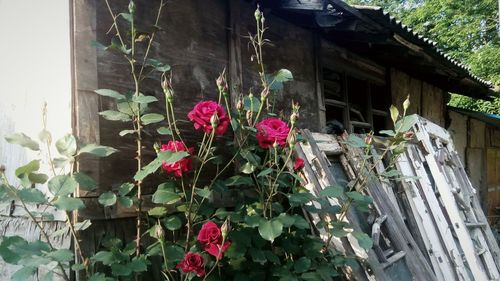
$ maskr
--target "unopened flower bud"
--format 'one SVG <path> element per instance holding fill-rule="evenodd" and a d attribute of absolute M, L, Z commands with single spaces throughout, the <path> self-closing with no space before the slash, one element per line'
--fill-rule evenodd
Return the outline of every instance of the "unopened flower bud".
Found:
<path fill-rule="evenodd" d="M 216 112 L 211 116 L 210 120 L 211 124 L 211 125 L 213 129 L 217 128 L 217 127 L 219 123 L 219 118 Z"/>
<path fill-rule="evenodd" d="M 231 227 L 229 217 L 228 220 L 227 218 L 221 227 L 221 233 L 224 239 L 225 238 L 226 238 L 230 231 L 231 231 Z"/>
<path fill-rule="evenodd" d="M 134 15 L 136 10 L 136 6 L 135 3 L 132 1 L 130 1 L 128 7 L 129 13 L 133 15 L 133 13 Z"/>
<path fill-rule="evenodd" d="M 255 11 L 254 15 L 256 20 L 259 21 L 261 19 L 262 15 L 261 11 L 260 10 L 258 5 L 257 8 Z"/>
<path fill-rule="evenodd" d="M 161 152 L 161 148 L 159 144 L 158 143 L 154 143 L 153 147 L 155 151 L 157 154 Z"/>
<path fill-rule="evenodd" d="M 409 131 L 405 132 L 403 136 L 405 140 L 411 140 L 414 136 L 414 132 L 412 131 Z"/>
<path fill-rule="evenodd" d="M 263 13 L 261 13 L 261 24 L 263 25 L 265 21 L 265 18 Z"/>
<path fill-rule="evenodd" d="M 294 132 L 291 132 L 289 136 L 287 141 L 289 145 L 289 146 L 292 150 L 295 146 L 296 142 L 297 139 L 296 136 Z"/>
<path fill-rule="evenodd" d="M 165 235 L 165 233 L 163 229 L 160 225 L 156 225 L 155 234 L 156 238 L 159 239 L 164 239 Z"/>
<path fill-rule="evenodd" d="M 279 144 L 275 139 L 275 142 L 273 144 L 273 148 L 276 148 L 274 149 L 278 148 Z"/>
<path fill-rule="evenodd" d="M 261 102 L 264 102 L 267 98 L 269 95 L 269 89 L 267 86 L 266 89 L 265 87 L 261 93 Z"/>
<path fill-rule="evenodd" d="M 290 121 L 292 125 L 294 125 L 298 119 L 299 115 L 298 113 L 294 112 L 293 112 L 290 117 Z"/>
<path fill-rule="evenodd" d="M 373 136 L 370 134 L 366 136 L 364 140 L 365 144 L 370 145 L 373 143 Z"/>
<path fill-rule="evenodd" d="M 410 104 L 410 96 L 408 95 L 406 99 L 403 103 L 403 107 L 405 111 L 409 108 Z"/>
<path fill-rule="evenodd" d="M 244 103 L 242 99 L 240 98 L 237 103 L 236 106 L 236 108 L 238 111 L 242 111 L 244 108 Z"/>
<path fill-rule="evenodd" d="M 248 123 L 250 126 L 252 122 L 253 112 L 249 110 L 247 110 L 246 114 L 246 118 L 248 122 Z"/>
<path fill-rule="evenodd" d="M 169 81 L 166 77 L 163 77 L 162 80 L 161 85 L 166 99 L 169 103 L 173 101 L 173 90 L 171 85 Z"/>

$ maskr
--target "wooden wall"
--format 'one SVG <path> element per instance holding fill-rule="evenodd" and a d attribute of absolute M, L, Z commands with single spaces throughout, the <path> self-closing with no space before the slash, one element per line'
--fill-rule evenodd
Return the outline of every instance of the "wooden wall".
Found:
<path fill-rule="evenodd" d="M 121 56 L 90 47 L 90 42 L 95 40 L 108 45 L 110 38 L 107 32 L 111 25 L 111 19 L 104 0 L 82 0 L 75 3 L 73 12 L 74 22 L 74 41 L 79 43 L 75 48 L 74 64 L 75 84 L 74 129 L 79 138 L 86 142 L 94 142 L 119 148 L 119 152 L 106 159 L 87 158 L 80 162 L 79 169 L 91 175 L 99 181 L 99 188 L 93 192 L 80 191 L 79 196 L 85 199 L 87 208 L 79 212 L 80 219 L 90 218 L 95 220 L 92 227 L 83 232 L 83 248 L 89 253 L 95 252 L 99 240 L 104 235 L 103 228 L 129 239 L 135 234 L 135 228 L 130 227 L 136 215 L 133 208 L 125 209 L 119 205 L 104 208 L 97 203 L 97 197 L 102 193 L 114 189 L 122 182 L 131 181 L 137 164 L 133 158 L 135 143 L 132 138 L 120 138 L 117 133 L 128 127 L 118 123 L 107 121 L 98 117 L 98 112 L 115 108 L 112 100 L 98 96 L 93 91 L 100 88 L 106 88 L 125 91 L 132 87 L 132 81 L 128 74 L 128 67 Z M 247 94 L 250 88 L 256 89 L 257 74 L 254 63 L 250 61 L 251 52 L 248 46 L 247 32 L 255 32 L 254 21 L 255 6 L 246 1 L 205 0 L 184 0 L 180 1 L 168 1 L 159 24 L 163 30 L 158 33 L 151 51 L 152 56 L 172 66 L 175 110 L 178 119 L 187 120 L 187 114 L 198 101 L 217 98 L 216 78 L 225 67 L 229 76 L 232 101 L 242 92 Z M 266 11 L 266 23 L 269 27 L 266 36 L 272 43 L 265 48 L 264 58 L 269 73 L 285 67 L 293 72 L 294 81 L 286 84 L 283 94 L 277 97 L 278 108 L 287 116 L 290 112 L 292 99 L 300 103 L 302 113 L 299 122 L 304 127 L 319 129 L 315 80 L 314 39 L 312 32 L 296 27 L 290 28 L 289 24 Z M 137 21 L 144 30 L 152 23 L 159 1 L 137 1 Z M 164 97 L 158 77 L 144 81 L 144 94 L 156 96 L 160 101 L 157 107 L 152 108 L 153 112 L 163 113 Z M 155 128 L 149 128 L 144 145 L 146 152 L 146 163 L 154 157 L 152 143 L 168 140 L 157 134 Z M 189 144 L 194 145 L 202 134 L 194 131 L 191 122 L 183 122 L 180 126 Z M 153 193 L 161 175 L 146 181 L 144 191 L 146 199 Z M 126 11 L 128 1 L 111 0 L 110 4 L 115 13 Z"/>
<path fill-rule="evenodd" d="M 394 68 L 390 68 L 390 79 L 392 100 L 393 104 L 401 108 L 403 102 L 409 94 L 411 104 L 408 113 L 411 114 L 416 113 L 424 117 L 441 126 L 445 126 L 446 112 L 446 92 L 439 88 L 426 82 L 411 76 L 406 73 Z"/>

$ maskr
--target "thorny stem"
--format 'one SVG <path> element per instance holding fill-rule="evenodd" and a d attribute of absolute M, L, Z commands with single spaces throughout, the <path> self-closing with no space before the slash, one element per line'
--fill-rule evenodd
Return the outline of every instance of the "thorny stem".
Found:
<path fill-rule="evenodd" d="M 210 275 L 217 266 L 218 265 L 220 260 L 221 260 L 222 250 L 224 244 L 226 239 L 227 238 L 223 236 L 222 243 L 221 241 L 221 246 L 219 248 L 219 252 L 216 258 L 216 261 L 212 268 L 209 271 L 205 276 L 203 279 L 203 281 L 205 281 L 208 276 L 210 276 Z"/>
<path fill-rule="evenodd" d="M 141 67 L 138 77 L 140 81 L 143 73 L 147 58 L 149 54 L 150 49 L 154 40 L 157 30 L 157 28 L 162 11 L 163 6 L 165 5 L 163 0 L 161 0 L 158 10 L 155 22 L 155 28 L 151 35 L 149 39 L 148 45 L 146 49 Z"/>
<path fill-rule="evenodd" d="M 14 194 L 18 201 L 21 202 L 23 208 L 30 218 L 36 225 L 40 230 L 40 232 L 46 241 L 51 250 L 51 251 L 56 249 L 55 248 L 52 244 L 48 235 L 44 228 L 41 226 L 40 222 L 36 219 L 28 208 L 26 204 L 22 199 L 22 198 L 18 196 L 16 189 L 11 186 L 4 172 L 0 172 L 2 176 L 2 179 L 4 183 L 6 188 L 8 188 L 11 193 Z M 63 266 L 60 262 L 57 262 L 58 266 L 60 269 L 65 280 L 70 281 L 70 279 L 65 270 Z"/>

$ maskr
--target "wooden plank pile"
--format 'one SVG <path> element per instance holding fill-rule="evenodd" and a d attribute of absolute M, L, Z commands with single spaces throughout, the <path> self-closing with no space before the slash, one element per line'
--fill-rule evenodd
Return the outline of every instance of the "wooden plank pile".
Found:
<path fill-rule="evenodd" d="M 361 250 L 355 238 L 348 236 L 344 239 L 332 240 L 329 246 L 349 255 L 355 255 L 360 266 L 352 268 L 344 273 L 352 280 L 500 280 L 500 251 L 482 210 L 475 191 L 453 146 L 450 136 L 446 130 L 414 114 L 414 123 L 412 130 L 415 136 L 403 153 L 398 154 L 393 163 L 398 172 L 398 177 L 388 177 L 383 175 L 387 161 L 372 162 L 374 169 L 368 172 L 366 166 L 361 164 L 366 158 L 364 149 L 346 144 L 347 136 L 338 137 L 330 135 L 315 133 L 303 130 L 304 143 L 297 145 L 297 154 L 305 160 L 304 176 L 308 190 L 317 195 L 321 190 L 333 185 L 343 185 L 345 190 L 356 190 L 371 196 L 373 200 L 369 214 L 363 213 L 351 208 L 345 217 L 339 218 L 337 213 L 325 218 L 311 214 L 313 222 L 342 220 L 350 223 L 353 231 L 361 230 L 370 234 L 373 241 L 373 248 L 367 252 Z M 370 173 L 363 190 L 359 179 Z M 330 199 L 332 206 L 341 204 L 338 200 Z M 325 230 L 320 230 L 320 236 L 327 238 Z M 372 148 L 371 155 L 377 155 L 377 151 Z"/>

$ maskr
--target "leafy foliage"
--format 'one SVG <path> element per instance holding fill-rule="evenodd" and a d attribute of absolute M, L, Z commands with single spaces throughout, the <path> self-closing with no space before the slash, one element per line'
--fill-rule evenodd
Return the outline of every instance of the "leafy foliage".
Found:
<path fill-rule="evenodd" d="M 467 64 L 476 75 L 492 82 L 496 87 L 500 87 L 500 42 L 498 34 L 498 1 L 494 0 L 474 1 L 426 0 L 350 0 L 346 2 L 353 4 L 372 5 L 379 6 L 401 19 L 404 23 L 420 34 L 430 38 L 438 44 L 439 48 L 454 58 Z M 456 94 L 452 94 L 449 105 L 476 111 L 500 115 L 500 97 L 490 101 L 480 100 Z"/>

